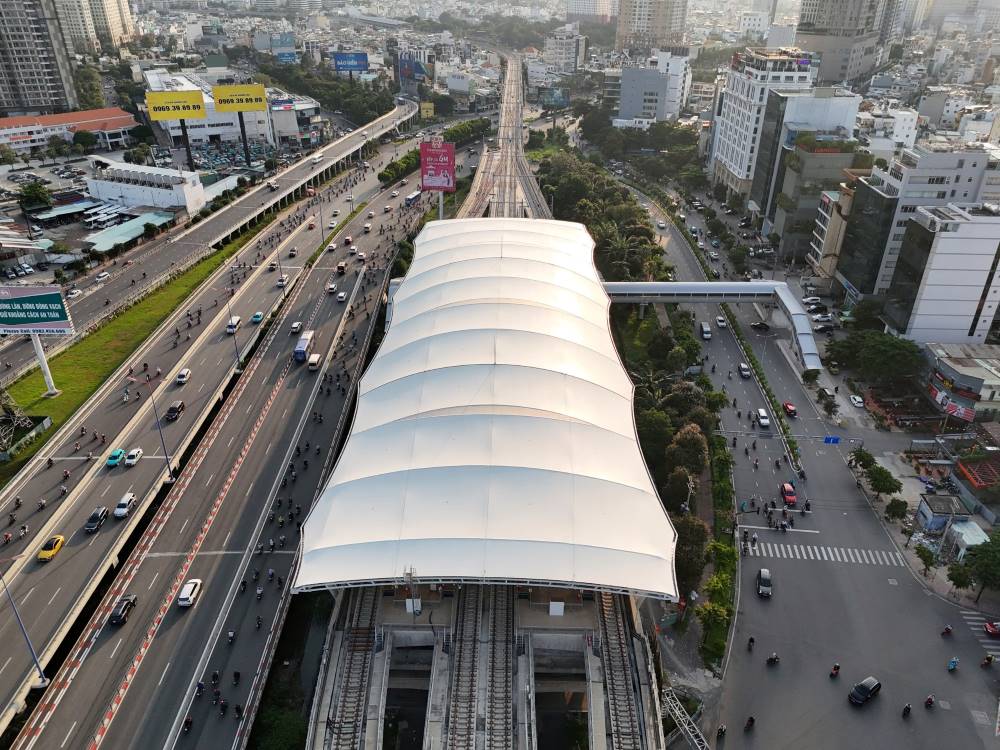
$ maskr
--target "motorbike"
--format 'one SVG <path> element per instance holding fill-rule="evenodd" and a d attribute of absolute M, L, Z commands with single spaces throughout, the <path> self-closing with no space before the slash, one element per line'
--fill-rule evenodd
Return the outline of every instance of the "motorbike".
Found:
<path fill-rule="evenodd" d="M 840 668 L 839 663 L 835 663 L 832 668 L 830 672 L 830 677 L 835 678 L 839 676 Z"/>
<path fill-rule="evenodd" d="M 989 654 L 984 658 L 980 664 L 981 668 L 987 668 L 991 666 L 994 660 L 993 654 Z"/>
<path fill-rule="evenodd" d="M 940 636 L 950 636 L 952 633 L 952 626 L 948 625 L 946 625 L 942 631 Z"/>
<path fill-rule="evenodd" d="M 949 661 L 947 666 L 948 672 L 954 672 L 958 667 L 959 663 L 959 659 L 956 657 L 952 657 Z"/>
<path fill-rule="evenodd" d="M 184 733 L 188 733 L 192 726 L 193 722 L 192 717 L 188 716 L 184 719 L 183 729 Z"/>
<path fill-rule="evenodd" d="M 775 652 L 768 656 L 766 660 L 767 665 L 770 666 L 776 665 L 780 662 L 780 658 Z"/>
<path fill-rule="evenodd" d="M 910 714 L 911 710 L 911 705 L 908 703 L 903 707 L 902 712 L 902 716 L 903 718 L 907 718 Z"/>
<path fill-rule="evenodd" d="M 929 709 L 933 708 L 935 702 L 935 698 L 933 693 L 926 698 L 924 702 L 925 708 Z"/>

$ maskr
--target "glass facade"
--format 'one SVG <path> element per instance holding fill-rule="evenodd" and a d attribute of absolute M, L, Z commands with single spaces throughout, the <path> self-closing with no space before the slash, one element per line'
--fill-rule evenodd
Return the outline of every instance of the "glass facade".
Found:
<path fill-rule="evenodd" d="M 883 312 L 886 322 L 897 332 L 904 335 L 907 331 L 911 314 L 917 298 L 936 234 L 916 221 L 908 221 L 901 248 L 894 271 Z"/>
<path fill-rule="evenodd" d="M 781 177 L 772 183 L 773 172 L 776 160 L 782 148 L 780 137 L 788 99 L 777 92 L 769 91 L 761 126 L 761 133 L 755 170 L 749 196 L 760 207 L 761 215 L 766 216 L 773 220 L 774 212 L 774 197 L 771 193 L 771 185 L 781 185 Z"/>
<path fill-rule="evenodd" d="M 850 216 L 844 237 L 837 271 L 862 295 L 873 295 L 886 244 L 892 229 L 898 200 L 881 194 L 862 179 L 858 181 Z"/>

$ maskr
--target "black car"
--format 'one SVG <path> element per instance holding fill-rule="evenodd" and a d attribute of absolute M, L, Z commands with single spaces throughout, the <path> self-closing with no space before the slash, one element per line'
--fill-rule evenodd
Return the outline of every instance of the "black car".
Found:
<path fill-rule="evenodd" d="M 108 509 L 104 506 L 97 506 L 92 512 L 85 524 L 84 529 L 86 533 L 94 533 L 98 531 L 106 520 L 108 516 Z"/>
<path fill-rule="evenodd" d="M 881 684 L 875 677 L 869 676 L 860 682 L 854 685 L 849 694 L 849 701 L 854 704 L 858 705 L 862 705 L 872 699 L 880 692 Z"/>
<path fill-rule="evenodd" d="M 751 328 L 760 332 L 767 332 L 770 330 L 770 326 L 766 323 L 762 321 L 757 321 L 750 324 Z"/>
<path fill-rule="evenodd" d="M 827 313 L 830 311 L 826 305 L 819 303 L 813 304 L 807 307 L 807 312 L 811 314 Z"/>
<path fill-rule="evenodd" d="M 114 625 L 121 625 L 126 623 L 130 613 L 137 603 L 137 596 L 133 594 L 125 594 L 120 597 L 111 614 L 109 622 Z"/>
<path fill-rule="evenodd" d="M 825 324 L 821 324 L 814 326 L 814 333 L 832 333 L 834 330 L 834 325 L 827 323 Z"/>
<path fill-rule="evenodd" d="M 181 399 L 170 404 L 164 418 L 168 421 L 175 421 L 185 409 L 185 404 Z"/>

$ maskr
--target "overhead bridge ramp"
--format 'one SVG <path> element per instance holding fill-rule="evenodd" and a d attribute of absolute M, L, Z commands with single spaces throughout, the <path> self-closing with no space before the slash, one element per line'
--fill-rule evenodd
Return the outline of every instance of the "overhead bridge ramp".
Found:
<path fill-rule="evenodd" d="M 811 317 L 785 282 L 773 281 L 729 282 L 706 282 L 604 282 L 604 288 L 613 302 L 622 303 L 754 303 L 777 304 L 792 323 L 793 333 L 793 346 L 805 370 L 822 370 L 822 363 L 813 332 Z"/>

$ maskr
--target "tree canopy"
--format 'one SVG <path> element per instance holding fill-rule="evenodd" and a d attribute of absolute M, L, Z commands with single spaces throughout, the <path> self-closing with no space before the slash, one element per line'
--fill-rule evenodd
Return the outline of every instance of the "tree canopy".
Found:
<path fill-rule="evenodd" d="M 977 603 L 986 587 L 995 590 L 1000 589 L 1000 531 L 994 531 L 987 542 L 970 548 L 965 555 L 965 563 L 979 587 L 976 598 Z"/>
<path fill-rule="evenodd" d="M 104 108 L 106 104 L 101 82 L 100 73 L 94 68 L 90 66 L 83 66 L 77 70 L 74 79 L 75 86 L 81 110 L 97 109 Z"/>
<path fill-rule="evenodd" d="M 925 367 L 925 362 L 919 346 L 911 341 L 874 330 L 857 330 L 851 332 L 846 338 L 830 342 L 827 347 L 827 352 L 830 357 L 840 363 L 857 371 L 864 379 L 881 385 L 904 378 L 917 377 Z"/>
<path fill-rule="evenodd" d="M 52 193 L 42 183 L 32 181 L 24 184 L 20 187 L 18 193 L 19 199 L 23 205 L 30 207 L 43 206 L 52 206 Z"/>

